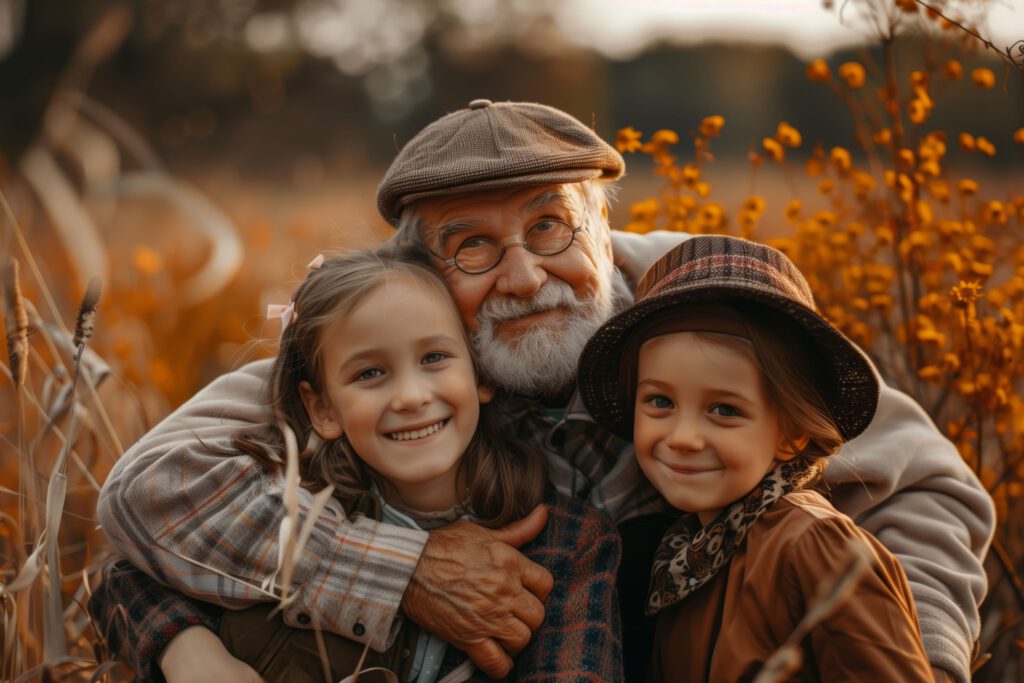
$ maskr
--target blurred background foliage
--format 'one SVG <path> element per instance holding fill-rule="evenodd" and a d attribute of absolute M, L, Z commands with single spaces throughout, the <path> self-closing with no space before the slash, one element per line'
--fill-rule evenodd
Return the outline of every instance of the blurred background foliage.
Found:
<path fill-rule="evenodd" d="M 950 305 L 930 319 L 948 350 L 912 315 L 920 304 L 895 286 L 928 273 L 900 255 L 901 232 L 880 252 L 875 228 L 918 211 L 893 192 L 890 211 L 858 201 L 852 175 L 841 173 L 830 151 L 849 150 L 851 165 L 869 170 L 883 195 L 886 179 L 858 143 L 881 128 L 862 119 L 842 89 L 841 64 L 862 64 L 869 84 L 857 97 L 885 103 L 872 89 L 899 83 L 900 107 L 909 106 L 914 71 L 934 73 L 925 90 L 935 105 L 910 142 L 916 164 L 927 131 L 946 131 L 941 176 L 979 184 L 978 223 L 982 225 L 980 198 L 1003 201 L 1007 215 L 993 247 L 965 265 L 991 265 L 1001 284 L 1019 275 L 1024 146 L 1012 138 L 1024 121 L 1024 8 L 1015 3 L 929 2 L 963 25 L 944 24 L 913 0 L 826 2 L 815 8 L 828 25 L 848 27 L 847 33 L 765 40 L 769 27 L 722 9 L 723 31 L 710 43 L 696 23 L 666 22 L 623 45 L 613 41 L 629 15 L 672 3 L 619 3 L 613 20 L 609 3 L 471 0 L 0 0 L 0 241 L 5 293 L 12 291 L 11 259 L 20 261 L 19 284 L 27 309 L 28 374 L 24 382 L 0 381 L 0 566 L 6 582 L 27 565 L 45 527 L 60 544 L 60 567 L 40 560 L 40 576 L 16 603 L 4 594 L 4 639 L 18 630 L 21 646 L 0 672 L 32 670 L 43 660 L 94 673 L 103 645 L 73 600 L 84 601 L 95 567 L 109 552 L 95 526 L 95 491 L 121 450 L 212 378 L 253 358 L 272 354 L 276 328 L 260 316 L 267 303 L 285 301 L 312 256 L 324 250 L 378 245 L 391 231 L 375 213 L 374 189 L 395 152 L 424 125 L 476 98 L 538 101 L 567 110 L 611 140 L 628 127 L 649 147 L 627 157 L 629 171 L 611 214 L 612 227 L 644 230 L 656 227 L 745 234 L 786 247 L 817 282 L 834 319 L 869 347 L 885 370 L 933 411 L 936 421 L 956 439 L 969 462 L 982 471 L 973 418 L 981 404 L 945 400 L 964 378 L 945 354 L 964 356 L 963 335 L 941 328 L 963 319 Z M 1002 539 L 1009 556 L 994 563 L 982 648 L 999 656 L 979 670 L 979 680 L 1020 680 L 1024 541 L 1015 525 L 1024 474 L 1020 452 L 1000 452 L 990 463 L 990 482 L 1001 494 Z M 95 335 L 76 372 L 72 322 L 88 281 L 94 275 L 103 282 Z M 65 647 L 47 650 L 40 638 L 56 586 L 64 593 Z M 964 28 L 991 37 L 984 15 L 995 8 L 1022 29 L 988 50 Z M 947 240 L 905 249 L 924 265 L 963 245 Z M 885 291 L 853 291 L 872 286 L 862 266 L 885 258 Z M 818 239 L 834 228 L 858 248 L 821 252 Z M 926 282 L 943 299 L 964 273 L 948 271 Z M 993 145 L 993 153 L 957 151 L 960 132 Z M 825 58 L 831 81 L 808 77 L 813 57 Z M 46 504 L 59 498 L 64 515 L 47 525 Z M 714 137 L 712 160 L 688 145 Z M 963 69 L 960 78 L 939 77 L 950 58 Z M 859 264 L 859 280 L 829 278 Z M 993 81 L 980 88 L 971 74 L 988 69 Z M 8 306 L 4 324 L 17 335 L 16 313 Z M 1019 402 L 1019 362 L 1008 386 Z M 1020 291 L 1006 288 L 1005 304 L 1020 305 Z M 776 140 L 786 163 L 777 163 L 766 138 Z M 52 490 L 58 471 L 66 479 L 67 493 Z M 683 178 L 686 163 L 696 163 L 700 178 Z M 889 294 L 898 305 L 886 309 L 875 296 Z M 952 220 L 970 220 L 962 203 Z M 830 223 L 814 212 L 834 211 Z M 821 191 L 827 178 L 838 190 Z"/>

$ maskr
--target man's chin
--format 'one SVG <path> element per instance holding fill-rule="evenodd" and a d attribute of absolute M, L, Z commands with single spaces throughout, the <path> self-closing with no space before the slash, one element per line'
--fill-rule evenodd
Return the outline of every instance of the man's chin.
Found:
<path fill-rule="evenodd" d="M 496 337 L 488 343 L 476 346 L 481 365 L 489 381 L 502 388 L 518 394 L 544 399 L 555 399 L 574 389 L 576 368 L 579 350 L 552 345 L 547 328 L 542 332 L 533 327 L 533 334 L 520 335 L 509 341 Z"/>
<path fill-rule="evenodd" d="M 531 343 L 531 335 L 544 335 L 546 343 L 552 338 L 557 338 L 563 334 L 567 327 L 567 323 L 563 316 L 558 315 L 559 308 L 506 321 L 496 324 L 494 330 L 494 341 L 506 350 L 514 350 Z"/>

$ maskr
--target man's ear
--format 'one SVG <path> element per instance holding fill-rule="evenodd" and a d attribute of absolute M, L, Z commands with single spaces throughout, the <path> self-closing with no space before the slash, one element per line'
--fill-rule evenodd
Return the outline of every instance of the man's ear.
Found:
<path fill-rule="evenodd" d="M 802 453 L 809 443 L 810 439 L 809 435 L 804 434 L 796 438 L 791 438 L 784 435 L 780 435 L 780 440 L 778 445 L 775 459 L 781 462 L 786 462 L 793 459 Z"/>
<path fill-rule="evenodd" d="M 344 429 L 336 410 L 321 394 L 315 391 L 307 380 L 299 383 L 299 392 L 313 427 L 319 436 L 326 441 L 333 440 L 341 437 L 344 433 Z"/>
<path fill-rule="evenodd" d="M 495 388 L 491 386 L 483 384 L 478 384 L 478 398 L 480 403 L 483 404 L 490 402 L 493 398 L 496 392 Z"/>

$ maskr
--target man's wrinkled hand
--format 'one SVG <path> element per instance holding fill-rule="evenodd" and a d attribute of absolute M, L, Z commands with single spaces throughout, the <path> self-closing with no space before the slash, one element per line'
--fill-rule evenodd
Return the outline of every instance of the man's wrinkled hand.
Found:
<path fill-rule="evenodd" d="M 501 678 L 511 670 L 513 656 L 523 649 L 544 620 L 544 601 L 552 588 L 553 580 L 549 572 L 520 553 L 516 548 L 535 538 L 547 523 L 547 507 L 540 505 L 523 519 L 498 529 L 487 529 L 466 521 L 460 521 L 431 533 L 403 598 L 402 611 L 423 628 L 466 653 L 483 673 L 493 678 Z"/>

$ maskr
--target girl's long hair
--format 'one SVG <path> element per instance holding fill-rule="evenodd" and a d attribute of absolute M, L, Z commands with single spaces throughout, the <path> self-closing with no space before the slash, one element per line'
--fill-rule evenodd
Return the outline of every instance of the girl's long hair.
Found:
<path fill-rule="evenodd" d="M 333 484 L 335 495 L 349 513 L 351 505 L 369 492 L 373 482 L 386 491 L 389 483 L 364 463 L 352 449 L 346 437 L 323 442 L 315 432 L 298 389 L 304 380 L 318 393 L 325 389 L 321 350 L 326 340 L 322 336 L 330 324 L 351 313 L 370 293 L 396 275 L 408 275 L 437 292 L 455 308 L 444 282 L 428 263 L 426 254 L 410 248 L 385 248 L 378 251 L 362 251 L 327 260 L 309 274 L 292 295 L 297 316 L 283 334 L 267 387 L 267 403 L 273 408 L 277 422 L 239 433 L 232 442 L 235 450 L 217 449 L 225 455 L 243 451 L 269 470 L 283 471 L 284 436 L 279 424 L 286 424 L 297 437 L 302 487 L 314 492 Z M 468 488 L 468 503 L 475 516 L 486 526 L 499 526 L 527 515 L 541 500 L 547 476 L 545 455 L 516 438 L 512 425 L 501 414 L 509 398 L 498 391 L 493 400 L 481 406 L 478 427 L 459 465 Z M 466 338 L 466 345 L 472 355 L 472 346 Z"/>

